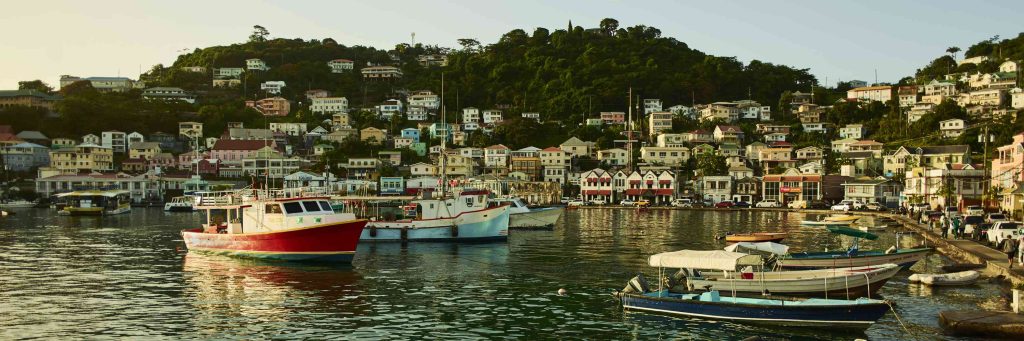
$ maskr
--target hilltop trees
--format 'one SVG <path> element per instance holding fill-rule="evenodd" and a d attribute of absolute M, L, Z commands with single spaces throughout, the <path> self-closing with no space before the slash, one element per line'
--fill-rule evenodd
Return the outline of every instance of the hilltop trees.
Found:
<path fill-rule="evenodd" d="M 249 42 L 257 43 L 261 43 L 266 41 L 269 34 L 268 30 L 262 26 L 258 25 L 254 25 L 252 34 L 249 37 Z"/>

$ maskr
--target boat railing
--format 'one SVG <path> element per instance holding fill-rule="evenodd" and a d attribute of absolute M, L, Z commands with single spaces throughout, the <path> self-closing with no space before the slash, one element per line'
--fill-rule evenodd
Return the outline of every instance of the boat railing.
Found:
<path fill-rule="evenodd" d="M 260 201 L 287 199 L 291 198 L 320 197 L 330 196 L 335 193 L 327 187 L 301 187 L 297 188 L 275 189 L 270 190 L 246 188 L 235 190 L 196 192 L 196 206 L 218 206 L 237 205 Z"/>

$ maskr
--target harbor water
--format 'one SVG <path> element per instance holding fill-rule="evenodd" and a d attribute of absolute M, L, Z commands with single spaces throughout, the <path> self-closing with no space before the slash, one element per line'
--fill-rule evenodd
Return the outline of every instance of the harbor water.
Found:
<path fill-rule="evenodd" d="M 479 244 L 420 243 L 403 245 L 397 243 L 361 244 L 352 266 L 277 263 L 190 254 L 184 248 L 179 231 L 200 224 L 202 213 L 167 213 L 155 208 L 137 208 L 128 214 L 103 217 L 64 217 L 43 209 L 18 209 L 15 216 L 0 219 L 0 339 L 43 338 L 98 338 L 195 339 L 199 338 L 448 339 L 740 339 L 754 335 L 795 339 L 953 339 L 941 334 L 936 315 L 946 309 L 1000 309 L 1007 305 L 997 285 L 984 280 L 973 286 L 933 289 L 906 282 L 912 272 L 936 272 L 945 260 L 936 253 L 889 281 L 879 293 L 893 302 L 898 317 L 891 312 L 865 332 L 753 326 L 724 322 L 624 312 L 610 294 L 640 272 L 654 277 L 656 271 L 646 266 L 647 255 L 681 249 L 721 249 L 725 242 L 714 238 L 727 232 L 784 231 L 790 234 L 786 241 L 795 251 L 846 248 L 850 238 L 831 235 L 820 227 L 801 227 L 798 221 L 815 217 L 785 212 L 588 209 L 566 212 L 556 227 L 548 231 L 512 231 L 508 242 Z M 862 241 L 861 248 L 889 248 L 898 238 L 891 228 L 875 241 Z M 904 234 L 898 239 L 903 247 L 919 246 L 920 239 Z M 557 295 L 559 288 L 567 289 L 568 295 Z"/>

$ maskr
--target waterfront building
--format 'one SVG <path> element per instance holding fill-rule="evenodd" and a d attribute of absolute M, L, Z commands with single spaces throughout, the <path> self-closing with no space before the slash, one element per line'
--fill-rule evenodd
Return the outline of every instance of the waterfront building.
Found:
<path fill-rule="evenodd" d="M 615 200 L 612 194 L 612 174 L 600 168 L 596 168 L 582 174 L 579 180 L 580 192 L 584 201 L 603 200 L 607 203 Z"/>
<path fill-rule="evenodd" d="M 959 207 L 965 199 L 976 201 L 981 199 L 986 189 L 985 180 L 987 176 L 984 169 L 976 169 L 973 165 L 967 164 L 952 163 L 933 168 L 925 167 L 915 167 L 907 169 L 905 177 L 905 187 L 903 194 L 907 201 L 913 203 L 928 203 L 934 208 Z"/>
<path fill-rule="evenodd" d="M 857 201 L 863 203 L 870 203 L 874 202 L 890 208 L 896 208 L 900 203 L 900 198 L 903 193 L 903 183 L 881 177 L 874 178 L 865 178 L 849 180 L 842 184 L 844 191 L 844 199 Z"/>
<path fill-rule="evenodd" d="M 381 176 L 379 180 L 379 187 L 378 185 L 380 195 L 401 195 L 405 193 L 405 182 L 403 177 L 385 177 Z"/>
<path fill-rule="evenodd" d="M 700 192 L 703 200 L 716 204 L 723 201 L 731 201 L 733 184 L 733 177 L 728 175 L 722 176 L 701 176 L 698 180 L 698 189 Z"/>
<path fill-rule="evenodd" d="M 84 143 L 71 148 L 52 150 L 48 153 L 50 158 L 49 170 L 57 174 L 73 174 L 81 172 L 101 172 L 113 170 L 113 151 L 111 148 L 93 144 Z"/>
<path fill-rule="evenodd" d="M 907 171 L 916 167 L 931 168 L 938 168 L 945 167 L 949 164 L 959 164 L 963 163 L 967 164 L 971 163 L 970 149 L 968 145 L 949 145 L 947 146 L 934 146 L 908 147 L 902 146 L 892 153 L 883 157 L 883 172 L 886 177 L 892 177 L 898 174 L 903 174 Z"/>

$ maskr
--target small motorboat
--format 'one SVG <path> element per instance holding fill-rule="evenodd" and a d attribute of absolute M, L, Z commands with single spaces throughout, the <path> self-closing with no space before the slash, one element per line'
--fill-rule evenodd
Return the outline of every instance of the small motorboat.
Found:
<path fill-rule="evenodd" d="M 785 239 L 789 235 L 784 232 L 756 232 L 753 233 L 729 234 L 725 236 L 725 240 L 732 243 L 743 242 L 779 242 Z"/>
<path fill-rule="evenodd" d="M 10 216 L 14 215 L 14 212 L 10 212 L 5 210 L 0 210 L 0 216 Z"/>
<path fill-rule="evenodd" d="M 565 210 L 561 207 L 553 207 L 531 208 L 519 198 L 512 197 L 510 198 L 497 198 L 489 199 L 490 202 L 495 203 L 499 205 L 506 204 L 510 206 L 509 228 L 545 228 L 554 226 Z"/>
<path fill-rule="evenodd" d="M 814 220 L 803 220 L 800 225 L 815 226 L 847 226 L 851 225 L 854 221 L 836 221 Z"/>
<path fill-rule="evenodd" d="M 822 221 L 833 222 L 853 222 L 861 218 L 855 215 L 841 214 L 837 214 L 835 215 L 831 215 L 823 218 Z"/>
<path fill-rule="evenodd" d="M 858 244 L 860 238 L 875 240 L 878 236 L 868 232 L 841 226 L 828 226 L 827 229 L 832 233 L 854 237 L 854 243 L 848 250 L 840 251 L 790 253 L 778 257 L 777 264 L 783 269 L 805 269 L 851 267 L 878 265 L 890 263 L 897 264 L 904 268 L 908 268 L 926 256 L 933 249 L 929 248 L 918 248 L 904 249 L 894 246 L 887 250 L 860 250 Z"/>
<path fill-rule="evenodd" d="M 806 326 L 826 328 L 850 328 L 863 329 L 869 327 L 890 310 L 889 305 L 883 300 L 863 298 L 853 300 L 781 297 L 777 296 L 759 297 L 723 296 L 719 290 L 705 290 L 701 291 L 687 290 L 679 291 L 665 287 L 665 281 L 660 281 L 658 288 L 651 288 L 641 274 L 633 278 L 622 291 L 616 291 L 612 294 L 619 300 L 625 309 L 654 313 L 678 315 L 745 323 L 791 326 Z M 667 268 L 681 269 L 694 268 L 723 271 L 735 271 L 742 267 L 760 265 L 762 260 L 760 256 L 726 251 L 701 251 L 684 250 L 653 255 L 648 260 L 650 266 L 658 268 L 660 274 Z"/>
<path fill-rule="evenodd" d="M 969 285 L 975 283 L 980 276 L 980 272 L 973 270 L 943 274 L 914 274 L 908 277 L 908 282 L 915 283 L 919 282 L 926 285 L 939 286 L 946 286 Z"/>
<path fill-rule="evenodd" d="M 179 197 L 171 198 L 173 199 L 165 204 L 163 210 L 169 212 L 194 212 L 194 207 L 195 199 L 190 196 L 183 196 Z"/>

